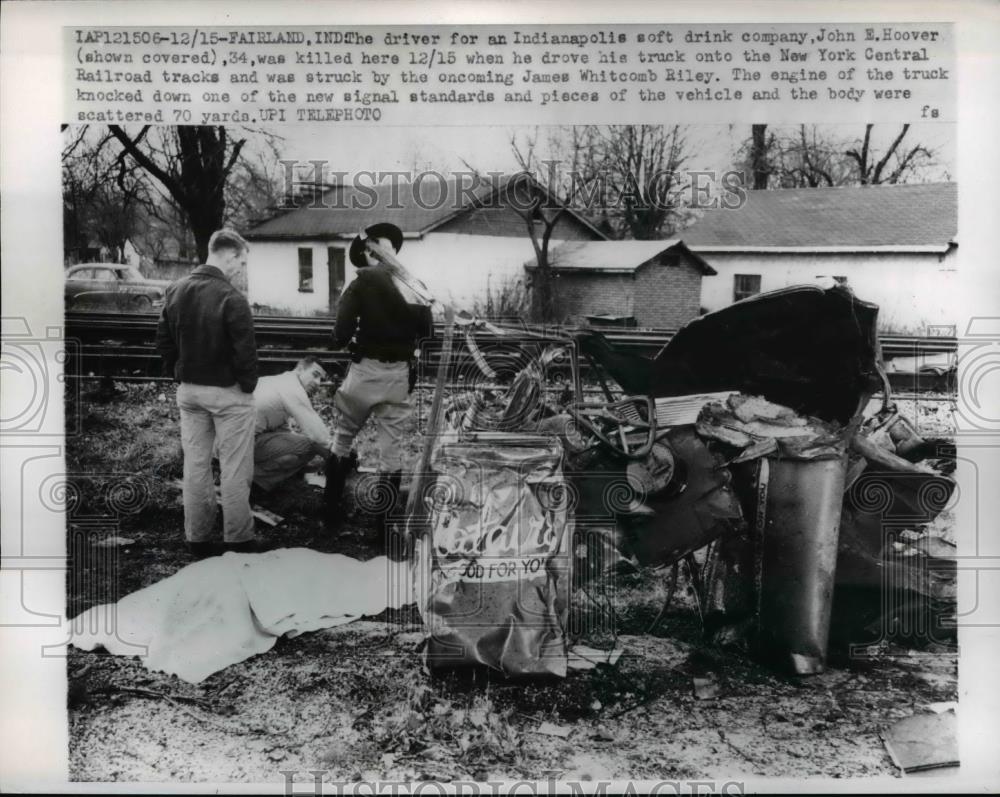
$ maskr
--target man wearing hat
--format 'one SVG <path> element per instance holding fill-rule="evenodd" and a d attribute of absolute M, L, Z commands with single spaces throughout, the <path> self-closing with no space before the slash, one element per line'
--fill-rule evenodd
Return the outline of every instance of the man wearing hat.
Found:
<path fill-rule="evenodd" d="M 378 499 L 388 496 L 392 499 L 379 520 L 380 535 L 385 539 L 385 519 L 399 495 L 402 468 L 401 441 L 412 412 L 409 402 L 411 363 L 417 355 L 421 340 L 432 335 L 432 319 L 429 307 L 422 305 L 408 288 L 393 277 L 392 271 L 369 250 L 371 243 L 385 251 L 399 252 L 403 242 L 402 230 L 389 222 L 371 225 L 352 241 L 348 257 L 357 270 L 357 276 L 346 288 L 339 302 L 333 337 L 337 348 L 351 347 L 352 364 L 333 401 L 338 412 L 333 436 L 332 453 L 327 465 L 326 504 L 328 522 L 335 522 L 347 474 L 350 468 L 349 458 L 354 438 L 370 416 L 374 418 L 378 433 L 380 481 L 372 495 Z"/>

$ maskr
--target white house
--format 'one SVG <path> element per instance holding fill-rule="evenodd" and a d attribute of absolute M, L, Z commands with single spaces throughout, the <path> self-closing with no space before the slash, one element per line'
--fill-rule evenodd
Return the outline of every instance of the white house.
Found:
<path fill-rule="evenodd" d="M 880 326 L 919 332 L 931 325 L 951 325 L 957 321 L 957 187 L 955 183 L 749 191 L 746 204 L 737 210 L 711 209 L 680 235 L 691 250 L 710 261 L 718 275 L 705 277 L 702 283 L 702 306 L 708 310 L 718 309 L 749 295 L 791 285 L 821 282 L 845 282 L 859 297 L 880 305 Z"/>
<path fill-rule="evenodd" d="M 377 222 L 391 222 L 403 229 L 404 243 L 398 258 L 439 298 L 470 310 L 474 301 L 483 297 L 488 285 L 495 290 L 508 281 L 524 279 L 523 263 L 535 254 L 523 220 L 508 204 L 513 201 L 523 206 L 530 193 L 545 191 L 528 177 L 523 176 L 490 182 L 485 180 L 474 188 L 443 180 L 411 184 L 384 184 L 372 187 L 339 186 L 327 189 L 312 203 L 285 212 L 252 227 L 245 236 L 251 244 L 247 269 L 249 302 L 296 313 L 332 313 L 344 286 L 356 273 L 346 254 L 352 240 L 363 228 Z M 584 218 L 570 210 L 558 221 L 551 246 L 567 240 L 605 240 L 605 236 Z"/>

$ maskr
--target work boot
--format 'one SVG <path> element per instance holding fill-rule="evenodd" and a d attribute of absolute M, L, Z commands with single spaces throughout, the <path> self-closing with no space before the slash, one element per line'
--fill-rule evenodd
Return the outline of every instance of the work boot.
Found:
<path fill-rule="evenodd" d="M 266 541 L 256 537 L 240 542 L 226 542 L 224 545 L 226 551 L 241 553 L 262 553 L 267 551 L 271 548 Z"/>
<path fill-rule="evenodd" d="M 324 493 L 324 522 L 329 527 L 338 527 L 342 517 L 342 501 L 343 493 L 351 463 L 350 458 L 331 454 L 326 463 L 325 470 L 326 483 Z"/>
<path fill-rule="evenodd" d="M 402 471 L 396 471 L 381 477 L 383 482 L 383 489 L 388 490 L 388 494 L 392 497 L 392 501 L 386 510 L 377 516 L 376 525 L 379 543 L 382 547 L 382 552 L 398 561 L 405 557 L 406 553 L 405 536 L 403 529 L 403 514 L 405 507 L 401 489 Z"/>
<path fill-rule="evenodd" d="M 196 542 L 190 541 L 186 541 L 186 546 L 189 554 L 197 560 L 219 555 L 225 551 L 221 543 L 211 541 L 200 541 Z"/>

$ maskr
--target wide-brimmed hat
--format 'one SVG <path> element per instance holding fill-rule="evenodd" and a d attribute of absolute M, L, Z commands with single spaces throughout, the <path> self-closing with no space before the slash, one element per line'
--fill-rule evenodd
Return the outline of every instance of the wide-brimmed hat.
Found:
<path fill-rule="evenodd" d="M 349 260 L 355 267 L 360 268 L 366 267 L 368 263 L 365 257 L 365 245 L 369 239 L 388 239 L 392 245 L 395 252 L 399 251 L 403 242 L 403 234 L 400 228 L 391 223 L 384 222 L 371 225 L 364 230 L 365 236 L 356 236 L 349 247 Z"/>

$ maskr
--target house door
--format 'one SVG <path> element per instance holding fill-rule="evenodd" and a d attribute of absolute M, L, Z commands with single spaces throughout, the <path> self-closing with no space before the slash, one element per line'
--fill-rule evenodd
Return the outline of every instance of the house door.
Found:
<path fill-rule="evenodd" d="M 328 304 L 330 312 L 334 314 L 345 282 L 345 249 L 338 247 L 328 247 Z"/>

